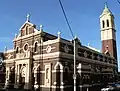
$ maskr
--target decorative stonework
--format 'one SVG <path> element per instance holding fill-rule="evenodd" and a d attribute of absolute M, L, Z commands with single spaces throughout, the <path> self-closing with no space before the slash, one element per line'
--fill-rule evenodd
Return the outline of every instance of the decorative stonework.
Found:
<path fill-rule="evenodd" d="M 44 75 L 45 80 L 44 81 L 46 82 L 44 82 L 46 86 L 48 86 L 49 88 L 51 81 L 51 64 L 49 63 L 50 64 L 45 64 L 45 77 Z"/>
<path fill-rule="evenodd" d="M 29 44 L 27 43 L 25 44 L 24 44 L 23 48 L 24 52 L 28 51 L 29 49 Z"/>
<path fill-rule="evenodd" d="M 80 62 L 77 67 L 77 69 L 81 69 L 82 68 L 82 64 Z"/>
<path fill-rule="evenodd" d="M 54 67 L 55 71 L 59 65 L 61 70 L 62 68 L 63 70 L 63 65 L 59 62 L 57 62 Z"/>
<path fill-rule="evenodd" d="M 101 59 L 99 55 L 97 57 L 98 62 L 99 60 L 100 62 L 100 58 Z"/>
<path fill-rule="evenodd" d="M 12 66 L 10 70 L 13 71 L 15 68 L 15 66 Z"/>
<path fill-rule="evenodd" d="M 21 76 L 24 77 L 25 77 L 27 72 L 26 71 L 26 66 L 23 66 L 21 69 Z"/>
<path fill-rule="evenodd" d="M 64 49 L 65 52 L 68 53 L 70 49 L 69 48 L 67 44 L 66 44 L 63 49 Z"/>
<path fill-rule="evenodd" d="M 16 54 L 16 58 L 20 59 L 21 58 L 26 58 L 30 57 L 30 51 L 28 51 L 24 53 L 18 53 Z"/>
<path fill-rule="evenodd" d="M 86 51 L 84 53 L 84 57 L 86 57 L 86 59 L 88 55 Z"/>
<path fill-rule="evenodd" d="M 42 49 L 44 50 L 48 53 L 50 53 L 52 49 L 55 49 L 57 47 L 52 47 L 49 45 L 45 48 L 47 49 Z"/>
<path fill-rule="evenodd" d="M 39 66 L 40 68 L 40 64 L 35 63 L 33 68 L 33 72 L 36 73 L 37 73 L 38 67 L 40 72 L 40 70 Z"/>
<path fill-rule="evenodd" d="M 7 58 L 10 59 L 11 59 L 13 55 L 9 54 L 8 54 Z"/>
<path fill-rule="evenodd" d="M 95 57 L 93 53 L 92 54 L 91 56 L 93 60 Z"/>
<path fill-rule="evenodd" d="M 47 46 L 46 51 L 48 53 L 50 53 L 52 48 L 50 47 L 52 46 Z"/>
<path fill-rule="evenodd" d="M 96 72 L 100 72 L 100 67 L 98 65 L 96 68 Z"/>

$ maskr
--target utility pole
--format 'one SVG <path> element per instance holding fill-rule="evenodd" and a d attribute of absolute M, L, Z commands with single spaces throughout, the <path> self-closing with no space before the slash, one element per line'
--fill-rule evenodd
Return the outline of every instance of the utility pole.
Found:
<path fill-rule="evenodd" d="M 73 76 L 74 82 L 74 91 L 76 91 L 76 36 L 74 39 L 74 72 Z"/>

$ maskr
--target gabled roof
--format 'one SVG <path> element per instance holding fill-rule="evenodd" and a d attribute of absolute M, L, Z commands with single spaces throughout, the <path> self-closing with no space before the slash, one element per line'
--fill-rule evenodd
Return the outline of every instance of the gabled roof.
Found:
<path fill-rule="evenodd" d="M 19 31 L 20 30 L 27 24 L 32 25 L 30 26 L 34 26 L 34 24 L 30 23 L 32 22 L 27 21 L 20 27 Z"/>

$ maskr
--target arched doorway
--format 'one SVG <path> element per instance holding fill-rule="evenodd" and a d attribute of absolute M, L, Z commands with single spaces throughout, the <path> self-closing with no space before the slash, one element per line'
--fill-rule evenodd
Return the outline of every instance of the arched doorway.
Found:
<path fill-rule="evenodd" d="M 20 88 L 24 89 L 25 82 L 26 70 L 26 66 L 23 66 L 20 71 Z"/>

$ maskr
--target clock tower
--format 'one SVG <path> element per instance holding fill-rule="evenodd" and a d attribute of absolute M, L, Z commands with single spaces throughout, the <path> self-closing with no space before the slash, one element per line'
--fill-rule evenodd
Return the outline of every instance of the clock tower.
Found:
<path fill-rule="evenodd" d="M 116 33 L 114 21 L 114 17 L 112 13 L 109 9 L 106 3 L 105 6 L 101 15 L 100 16 L 100 22 L 101 34 L 102 48 L 102 52 L 108 55 L 113 56 L 117 61 L 117 55 L 116 40 Z"/>

